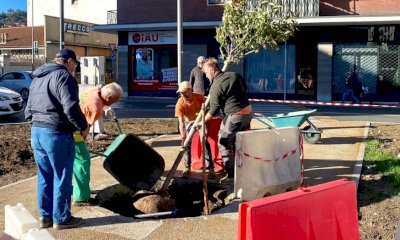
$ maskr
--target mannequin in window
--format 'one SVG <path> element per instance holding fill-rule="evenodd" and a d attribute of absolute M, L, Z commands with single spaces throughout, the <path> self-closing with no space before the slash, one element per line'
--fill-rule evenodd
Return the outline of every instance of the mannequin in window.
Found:
<path fill-rule="evenodd" d="M 139 50 L 138 49 L 137 60 L 137 65 L 136 69 L 137 73 L 137 78 L 140 79 L 153 79 L 153 64 L 151 58 L 150 60 L 148 56 L 149 52 L 145 47 L 141 52 L 142 53 L 141 55 Z"/>

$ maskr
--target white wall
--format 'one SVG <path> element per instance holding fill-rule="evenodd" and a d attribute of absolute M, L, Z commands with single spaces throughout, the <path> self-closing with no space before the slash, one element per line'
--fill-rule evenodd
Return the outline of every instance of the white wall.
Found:
<path fill-rule="evenodd" d="M 117 10 L 117 0 L 75 0 L 74 4 L 72 4 L 72 0 L 64 0 L 64 18 L 74 20 L 82 21 L 97 24 L 107 24 L 107 11 Z M 33 26 L 44 26 L 44 15 L 59 17 L 60 15 L 60 0 L 27 0 L 27 25 L 32 27 L 32 1 L 33 3 Z"/>

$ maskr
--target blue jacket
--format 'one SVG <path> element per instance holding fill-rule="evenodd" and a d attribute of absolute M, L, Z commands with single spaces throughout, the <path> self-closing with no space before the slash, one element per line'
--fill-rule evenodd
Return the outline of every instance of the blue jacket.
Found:
<path fill-rule="evenodd" d="M 51 63 L 48 63 L 43 65 L 32 73 L 35 77 L 30 86 L 30 93 L 25 111 L 25 119 L 32 122 L 34 127 L 45 127 L 69 132 L 73 132 L 78 129 L 85 130 L 88 126 L 85 118 L 80 108 L 78 94 L 79 88 L 76 80 L 63 65 Z"/>

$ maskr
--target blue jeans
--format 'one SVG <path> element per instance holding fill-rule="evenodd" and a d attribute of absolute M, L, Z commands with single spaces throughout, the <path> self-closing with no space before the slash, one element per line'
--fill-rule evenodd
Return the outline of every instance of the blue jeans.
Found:
<path fill-rule="evenodd" d="M 31 132 L 31 143 L 38 171 L 37 182 L 37 200 L 40 216 L 50 219 L 57 224 L 66 222 L 70 220 L 71 216 L 72 177 L 75 152 L 73 134 L 53 129 L 46 128 L 32 127 Z"/>
<path fill-rule="evenodd" d="M 349 96 L 356 104 L 360 103 L 359 99 L 357 99 L 357 98 L 354 94 L 354 90 L 349 88 L 345 88 L 342 98 L 342 103 L 344 103 L 347 99 Z"/>

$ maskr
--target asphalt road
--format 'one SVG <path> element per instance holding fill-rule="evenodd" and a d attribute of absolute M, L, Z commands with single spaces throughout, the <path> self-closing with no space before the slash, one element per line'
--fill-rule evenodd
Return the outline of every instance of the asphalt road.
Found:
<path fill-rule="evenodd" d="M 322 115 L 328 117 L 341 121 L 359 121 L 382 122 L 400 123 L 400 107 L 394 108 L 376 108 L 354 107 L 339 107 L 311 105 L 279 104 L 273 103 L 252 102 L 254 112 L 260 113 L 266 116 L 271 116 L 278 113 L 286 113 L 306 109 L 317 109 L 318 115 Z M 174 117 L 174 109 L 177 98 L 160 98 L 138 97 L 125 98 L 113 106 L 119 119 L 128 118 L 170 118 Z M 18 123 L 25 122 L 23 112 L 9 116 L 0 116 L 0 124 L 5 123 Z"/>

